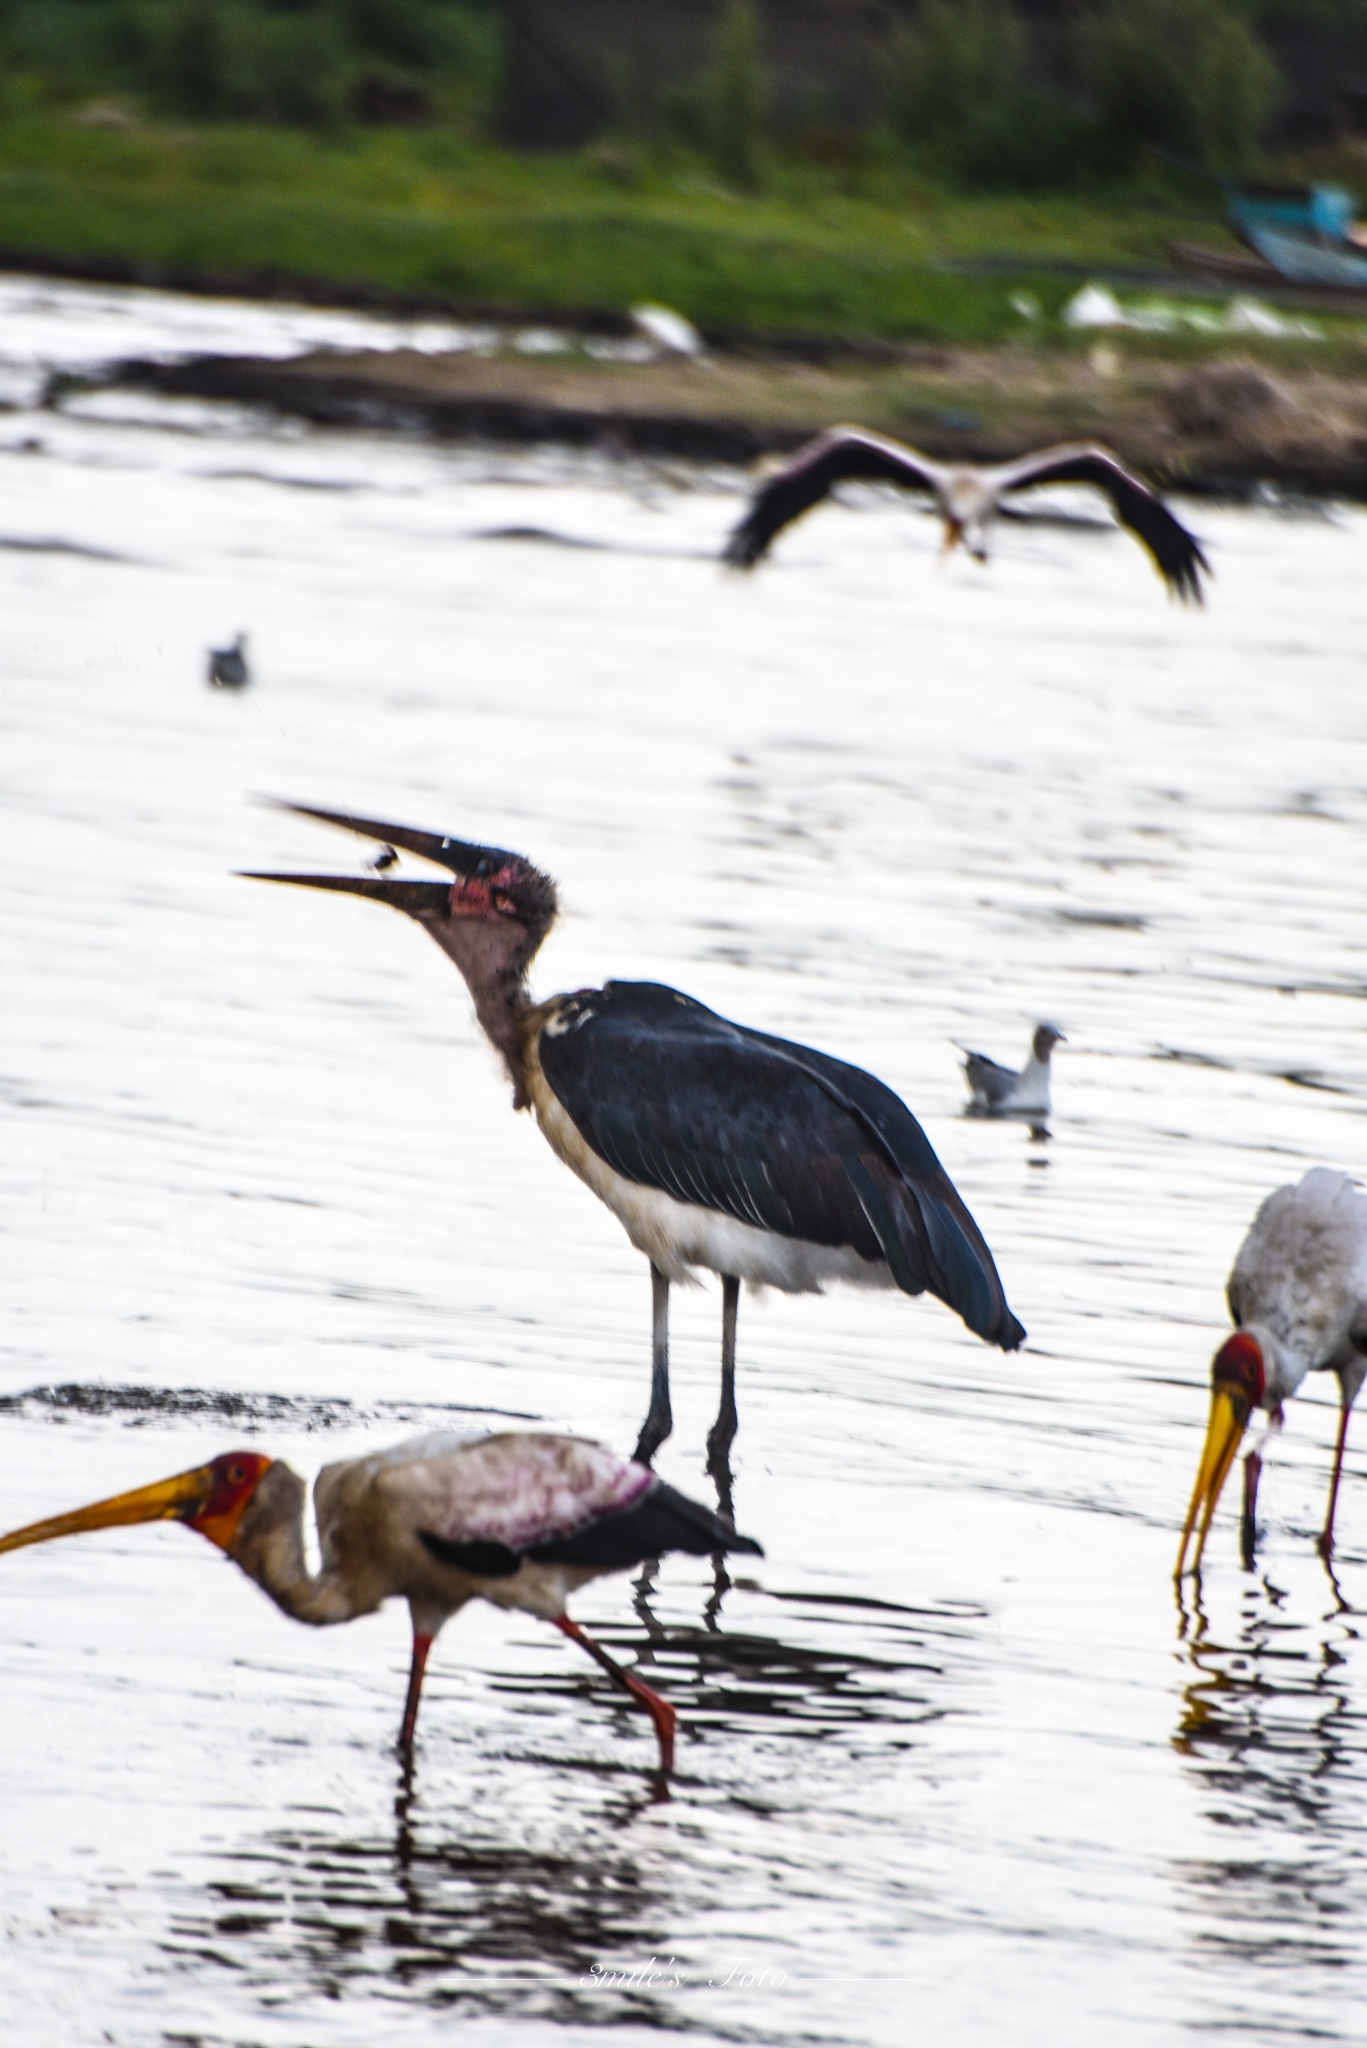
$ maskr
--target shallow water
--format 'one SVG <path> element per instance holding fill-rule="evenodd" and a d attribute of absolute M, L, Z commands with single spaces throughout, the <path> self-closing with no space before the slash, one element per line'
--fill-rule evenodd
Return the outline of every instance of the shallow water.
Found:
<path fill-rule="evenodd" d="M 1190 510 L 1218 571 L 1204 614 L 1169 607 L 1135 546 L 1096 524 L 1003 524 L 990 568 L 936 560 L 932 523 L 878 498 L 810 521 L 748 582 L 710 559 L 738 506 L 738 479 L 547 452 L 514 456 L 298 431 L 235 411 L 97 394 L 0 418 L 0 672 L 5 1268 L 0 1417 L 5 1527 L 177 1470 L 242 1440 L 314 1466 L 432 1422 L 540 1419 L 630 1446 L 646 1402 L 649 1293 L 644 1262 L 509 1104 L 452 968 L 399 917 L 235 880 L 236 867 L 343 863 L 365 848 L 243 800 L 274 792 L 516 846 L 559 877 L 567 910 L 537 969 L 544 991 L 618 976 L 669 979 L 726 1012 L 866 1063 L 907 1095 L 985 1230 L 1031 1340 L 1017 1358 L 982 1348 L 935 1302 L 850 1294 L 741 1303 L 737 1521 L 767 1545 L 719 1600 L 706 1561 L 668 1560 L 651 1588 L 604 1580 L 578 1597 L 578 1618 L 662 1683 L 682 1712 L 674 1798 L 652 1800 L 650 1728 L 560 1636 L 531 1620 L 471 1609 L 438 1643 L 411 1780 L 392 1755 L 408 1655 L 402 1610 L 317 1635 L 288 1623 L 223 1560 L 171 1527 L 121 1530 L 4 1559 L 0 2025 L 16 2042 L 408 2044 L 462 2022 L 476 2044 L 623 2042 L 669 2027 L 701 2041 L 1158 2043 L 1361 2039 L 1367 1836 L 1367 1486 L 1351 1441 L 1336 1590 L 1313 1555 L 1334 1422 L 1332 1383 L 1296 1400 L 1264 1481 L 1262 1558 L 1242 1573 L 1228 1503 L 1212 1540 L 1201 1611 L 1179 1615 L 1169 1573 L 1200 1442 L 1227 1265 L 1261 1195 L 1312 1163 L 1363 1164 L 1367 724 L 1362 513 Z M 150 348 L 271 345 L 259 309 L 14 284 L 0 368 L 26 402 L 41 372 Z M 1061 1023 L 1052 1139 L 963 1118 L 955 1040 L 1018 1059 L 1037 1016 Z M 674 1294 L 675 1429 L 660 1468 L 699 1497 L 716 1374 L 718 1291 Z M 239 697 L 203 686 L 204 648 L 246 627 L 257 681 Z"/>

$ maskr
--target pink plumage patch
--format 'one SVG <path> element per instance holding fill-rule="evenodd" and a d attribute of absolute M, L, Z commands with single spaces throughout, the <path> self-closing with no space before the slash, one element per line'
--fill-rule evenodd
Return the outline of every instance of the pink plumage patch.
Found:
<path fill-rule="evenodd" d="M 433 1530 L 450 1542 L 489 1541 L 518 1552 L 555 1538 L 571 1535 L 593 1520 L 633 1507 L 655 1483 L 651 1471 L 595 1443 L 550 1434 L 517 1433 L 491 1437 L 467 1446 L 449 1466 L 449 1499 Z"/>

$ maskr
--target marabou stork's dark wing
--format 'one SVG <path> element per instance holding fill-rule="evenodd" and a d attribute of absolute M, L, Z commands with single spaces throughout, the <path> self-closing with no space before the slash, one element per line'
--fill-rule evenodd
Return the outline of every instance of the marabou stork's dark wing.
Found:
<path fill-rule="evenodd" d="M 624 1178 L 781 1236 L 829 1247 L 848 1247 L 868 1261 L 885 1261 L 896 1284 L 910 1295 L 930 1289 L 984 1339 L 1014 1350 L 1026 1334 L 1009 1309 L 990 1250 L 914 1117 L 897 1096 L 874 1077 L 820 1052 L 738 1027 L 674 990 L 657 985 L 614 982 L 572 999 L 539 1038 L 539 1057 L 547 1082 L 592 1150 Z"/>
<path fill-rule="evenodd" d="M 659 1479 L 629 1508 L 597 1516 L 571 1534 L 547 1539 L 520 1551 L 497 1541 L 454 1541 L 423 1530 L 419 1538 L 432 1556 L 476 1576 L 495 1578 L 513 1576 L 525 1562 L 567 1564 L 605 1571 L 622 1570 L 675 1551 L 704 1556 L 722 1552 L 764 1555 L 757 1541 L 740 1535 L 713 1512 Z"/>
<path fill-rule="evenodd" d="M 1093 485 L 1108 497 L 1117 518 L 1145 546 L 1172 594 L 1184 600 L 1204 601 L 1199 575 L 1212 572 L 1199 544 L 1143 480 L 1127 470 L 1111 452 L 1094 444 L 1071 444 L 1039 451 L 992 472 L 998 495 L 1046 484 L 1073 483 Z"/>
<path fill-rule="evenodd" d="M 935 463 L 899 443 L 857 428 L 841 427 L 830 429 L 805 445 L 784 468 L 763 483 L 725 546 L 724 559 L 734 566 L 749 568 L 763 557 L 777 534 L 826 497 L 841 480 L 853 479 L 888 481 L 906 488 L 934 491 L 942 472 Z"/>

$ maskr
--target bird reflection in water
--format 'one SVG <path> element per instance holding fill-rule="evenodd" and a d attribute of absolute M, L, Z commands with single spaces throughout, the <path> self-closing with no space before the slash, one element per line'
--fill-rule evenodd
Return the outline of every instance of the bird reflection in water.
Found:
<path fill-rule="evenodd" d="M 1207 1987 L 1211 1961 L 1227 1961 L 1239 1971 L 1239 1998 L 1246 1996 L 1248 1971 L 1276 1971 L 1279 1995 L 1306 2020 L 1298 2001 L 1312 1999 L 1322 2017 L 1326 1965 L 1359 1971 L 1357 1935 L 1367 1901 L 1361 1851 L 1367 1764 L 1367 1721 L 1351 1680 L 1348 1655 L 1360 1632 L 1336 1585 L 1330 1609 L 1312 1621 L 1292 1617 L 1286 1592 L 1266 1577 L 1245 1587 L 1238 1625 L 1230 1635 L 1213 1629 L 1203 1605 L 1199 1580 L 1185 1598 L 1179 1590 L 1181 1656 L 1187 1668 L 1174 1746 L 1186 1764 L 1226 1853 L 1178 1860 L 1174 1873 L 1187 1902 L 1193 1942 Z M 1335 1980 L 1336 1998 L 1350 1995 L 1347 1977 Z"/>
<path fill-rule="evenodd" d="M 391 1827 L 321 1822 L 315 1811 L 250 1840 L 221 1860 L 200 1895 L 176 1916 L 163 1944 L 175 1968 L 221 1968 L 275 2001 L 385 1999 L 436 2010 L 585 2023 L 633 2022 L 678 2028 L 678 1998 L 663 1984 L 597 1981 L 607 1974 L 631 1975 L 645 1958 L 678 1956 L 682 1928 L 696 1932 L 715 1904 L 716 1865 L 706 1859 L 693 1876 L 655 1830 L 638 1826 L 651 1807 L 650 1790 L 605 1740 L 595 1753 L 541 1757 L 564 1781 L 550 1798 L 544 1776 L 494 1734 L 476 1766 L 461 1770 L 462 1742 L 450 1770 L 436 1771 L 432 1754 L 397 1769 Z M 720 1635 L 701 1625 L 599 1626 L 615 1649 L 657 1666 L 690 1702 L 689 1736 L 676 1783 L 684 1800 L 697 1785 L 744 1821 L 804 1799 L 791 1735 L 849 1744 L 867 1731 L 881 1748 L 916 1741 L 915 1729 L 949 1712 L 965 1648 L 975 1640 L 982 1617 L 976 1608 L 906 1609 L 860 1597 L 769 1592 L 801 1640 L 754 1631 Z M 515 1696 L 528 1747 L 556 1722 L 522 1716 L 520 1701 L 545 1701 L 531 1670 L 493 1680 L 494 1692 Z M 552 1689 L 579 1700 L 591 1728 L 608 1697 L 588 1666 L 582 1684 L 566 1670 Z M 784 1755 L 766 1772 L 755 1747 L 767 1735 L 782 1736 Z M 750 1754 L 733 1770 L 734 1746 L 748 1744 Z M 738 1848 L 737 1883 L 751 1858 Z M 727 1775 L 708 1775 L 714 1756 Z"/>
<path fill-rule="evenodd" d="M 761 1598 L 804 1610 L 826 1640 L 796 1642 L 765 1633 L 719 1628 L 713 1594 L 697 1624 L 665 1625 L 651 1607 L 650 1591 L 637 1582 L 632 1603 L 640 1625 L 598 1623 L 594 1631 L 614 1652 L 669 1686 L 687 1720 L 689 1746 L 726 1736 L 741 1742 L 759 1730 L 821 1732 L 867 1724 L 886 1729 L 940 1718 L 947 1709 L 932 1687 L 946 1675 L 946 1638 L 959 1640 L 980 1616 L 976 1610 L 917 1610 L 857 1596 L 765 1590 Z M 494 1681 L 497 1689 L 544 1699 L 549 1691 L 588 1705 L 589 1689 L 598 1684 L 591 1672 L 560 1668 L 548 1678 L 512 1676 Z M 872 1636 L 885 1655 L 843 1641 L 847 1630 L 866 1646 Z M 685 1752 L 678 1775 L 687 1784 L 691 1769 Z M 750 1595 L 760 1590 L 743 1578 L 736 1589 Z M 691 1776 L 706 1767 L 696 1761 Z"/>
<path fill-rule="evenodd" d="M 609 2019 L 663 2023 L 666 2002 L 646 1985 L 606 1994 L 593 1981 L 607 1958 L 636 1961 L 665 1947 L 669 1896 L 624 1838 L 621 1824 L 645 1798 L 627 1792 L 624 1812 L 541 1839 L 543 1824 L 531 1820 L 521 1842 L 490 1835 L 467 1811 L 460 1824 L 426 1806 L 409 1768 L 400 1773 L 392 1833 L 332 1834 L 317 1828 L 280 1829 L 236 1854 L 206 1888 L 199 1911 L 179 1916 L 165 1944 L 175 1959 L 214 1960 L 276 1997 L 286 1985 L 294 1998 L 400 1998 L 428 2007 L 581 2022 Z"/>

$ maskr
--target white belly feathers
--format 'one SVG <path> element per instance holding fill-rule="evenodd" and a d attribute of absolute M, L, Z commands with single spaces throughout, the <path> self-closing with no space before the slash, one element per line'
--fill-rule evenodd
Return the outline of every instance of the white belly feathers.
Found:
<path fill-rule="evenodd" d="M 849 1247 L 832 1247 L 784 1237 L 626 1179 L 591 1149 L 550 1087 L 533 1042 L 524 1054 L 528 1091 L 538 1124 L 555 1153 L 617 1216 L 632 1243 L 672 1282 L 693 1281 L 695 1267 L 792 1293 L 819 1292 L 831 1281 L 886 1288 L 895 1286 L 885 1260 L 865 1260 Z"/>

